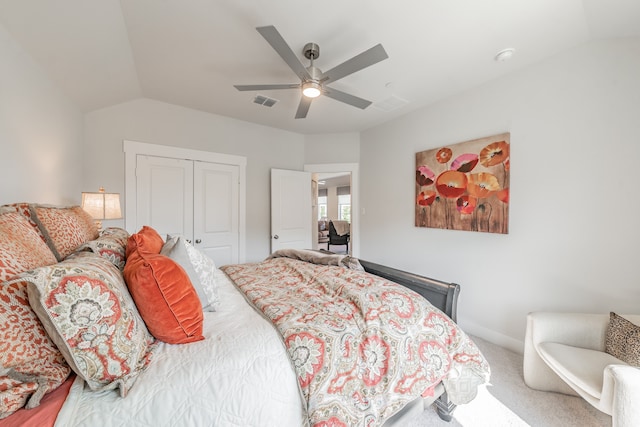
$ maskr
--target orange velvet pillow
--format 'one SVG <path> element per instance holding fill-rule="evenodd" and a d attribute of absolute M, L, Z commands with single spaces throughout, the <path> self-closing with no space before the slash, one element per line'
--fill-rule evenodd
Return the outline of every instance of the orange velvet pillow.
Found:
<path fill-rule="evenodd" d="M 188 343 L 204 339 L 202 334 L 203 326 L 203 309 L 197 294 L 187 274 L 181 266 L 171 259 L 163 255 L 151 253 L 146 253 L 136 250 L 129 254 L 123 273 L 126 283 L 142 317 L 152 335 L 162 341 L 172 344 Z"/>
<path fill-rule="evenodd" d="M 139 232 L 130 236 L 127 243 L 126 252 L 126 257 L 128 258 L 130 254 L 136 250 L 146 254 L 159 254 L 164 244 L 162 237 L 158 234 L 156 230 L 148 226 L 143 226 Z"/>

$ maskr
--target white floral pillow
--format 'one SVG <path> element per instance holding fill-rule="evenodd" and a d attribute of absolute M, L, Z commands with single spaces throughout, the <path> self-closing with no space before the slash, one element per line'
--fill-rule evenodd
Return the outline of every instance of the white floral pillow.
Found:
<path fill-rule="evenodd" d="M 216 266 L 213 260 L 203 253 L 185 241 L 185 245 L 191 262 L 196 272 L 199 276 L 201 284 L 208 298 L 210 305 L 215 308 L 219 303 L 215 278 Z"/>
<path fill-rule="evenodd" d="M 150 362 L 155 340 L 146 327 L 128 291 L 121 272 L 109 260 L 90 252 L 77 252 L 58 264 L 39 268 L 22 274 L 17 280 L 27 282 L 29 302 L 51 338 L 76 374 L 83 378 L 92 390 L 107 390 L 119 387 L 121 396 L 125 396 L 139 375 Z"/>
<path fill-rule="evenodd" d="M 165 255 L 177 262 L 185 270 L 191 281 L 201 301 L 204 311 L 214 311 L 219 302 L 216 286 L 215 273 L 216 267 L 214 261 L 193 246 L 182 236 L 175 236 L 167 235 L 167 241 L 163 247 L 161 254 Z"/>

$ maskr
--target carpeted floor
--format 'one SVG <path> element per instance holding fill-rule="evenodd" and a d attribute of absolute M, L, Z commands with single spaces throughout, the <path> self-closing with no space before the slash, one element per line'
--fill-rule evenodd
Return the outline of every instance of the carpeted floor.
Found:
<path fill-rule="evenodd" d="M 530 389 L 524 384 L 522 370 L 522 355 L 510 351 L 475 337 L 473 339 L 490 363 L 492 374 L 490 384 L 481 388 L 477 397 L 471 403 L 459 406 L 454 413 L 454 419 L 448 423 L 439 418 L 433 406 L 407 424 L 407 427 L 441 426 L 446 427 L 490 427 L 513 426 L 522 427 L 526 426 L 537 427 L 570 427 L 611 426 L 611 417 L 597 410 L 580 398 L 556 393 L 543 392 Z"/>

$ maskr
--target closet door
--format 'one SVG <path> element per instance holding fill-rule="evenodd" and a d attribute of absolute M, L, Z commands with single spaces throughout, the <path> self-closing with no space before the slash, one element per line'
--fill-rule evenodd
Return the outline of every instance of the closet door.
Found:
<path fill-rule="evenodd" d="M 194 161 L 194 246 L 208 255 L 219 266 L 239 262 L 239 166 L 233 165 Z"/>
<path fill-rule="evenodd" d="M 144 225 L 148 225 L 154 228 L 165 240 L 167 234 L 181 235 L 191 241 L 193 237 L 193 161 L 144 155 L 138 155 L 136 161 L 136 232 Z"/>

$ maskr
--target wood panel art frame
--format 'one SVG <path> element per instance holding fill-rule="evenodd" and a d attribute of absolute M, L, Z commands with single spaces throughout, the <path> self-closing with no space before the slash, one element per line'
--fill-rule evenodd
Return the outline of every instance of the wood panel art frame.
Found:
<path fill-rule="evenodd" d="M 452 145 L 444 146 L 416 153 L 415 180 L 415 226 L 421 227 L 508 234 L 509 206 L 510 152 L 510 132 L 472 140 Z"/>

